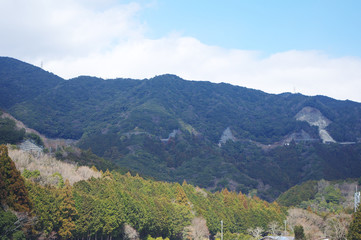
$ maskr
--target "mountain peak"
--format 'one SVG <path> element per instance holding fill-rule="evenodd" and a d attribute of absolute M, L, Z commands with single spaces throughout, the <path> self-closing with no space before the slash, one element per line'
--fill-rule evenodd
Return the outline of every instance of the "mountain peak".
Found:
<path fill-rule="evenodd" d="M 164 79 L 169 80 L 185 80 L 180 77 L 174 74 L 161 74 L 163 75 L 158 75 L 148 80 L 166 80 Z"/>

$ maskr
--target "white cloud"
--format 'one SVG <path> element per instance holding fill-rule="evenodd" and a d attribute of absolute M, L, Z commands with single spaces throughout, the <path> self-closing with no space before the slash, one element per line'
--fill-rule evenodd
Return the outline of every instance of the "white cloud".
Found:
<path fill-rule="evenodd" d="M 237 85 L 260 89 L 267 92 L 276 93 L 297 91 L 309 95 L 323 94 L 339 99 L 351 99 L 361 102 L 361 97 L 359 93 L 361 86 L 361 59 L 348 57 L 338 58 L 333 58 L 316 51 L 287 51 L 264 57 L 259 52 L 230 49 L 206 45 L 194 38 L 175 34 L 168 35 L 158 39 L 150 39 L 145 37 L 146 25 L 138 21 L 137 15 L 141 13 L 144 6 L 137 3 L 118 5 L 115 1 L 109 0 L 104 3 L 96 0 L 75 2 L 70 0 L 60 1 L 21 0 L 5 1 L 0 0 L 0 28 L 6 37 L 0 39 L 0 50 L 1 54 L 21 59 L 39 65 L 41 60 L 44 60 L 44 68 L 66 78 L 75 77 L 79 75 L 91 75 L 106 78 L 124 77 L 139 78 L 147 78 L 166 73 L 172 73 L 189 80 L 206 80 L 214 82 L 226 82 Z"/>
<path fill-rule="evenodd" d="M 109 3 L 112 1 L 104 1 L 112 8 L 107 8 L 103 9 L 99 8 L 100 1 L 77 1 L 65 0 L 59 1 L 37 0 L 11 0 L 13 1 L 0 0 L 0 28 L 4 37 L 0 38 L 0 49 L 3 54 L 21 56 L 26 58 L 59 59 L 70 57 L 73 58 L 83 57 L 95 52 L 99 52 L 108 50 L 116 44 L 142 36 L 144 30 L 142 25 L 135 21 L 134 15 L 140 10 L 140 5 L 136 3 L 132 3 L 114 6 Z"/>

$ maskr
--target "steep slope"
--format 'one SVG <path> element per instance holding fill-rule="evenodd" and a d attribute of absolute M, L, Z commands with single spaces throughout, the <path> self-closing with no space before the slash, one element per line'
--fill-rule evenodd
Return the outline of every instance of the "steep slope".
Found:
<path fill-rule="evenodd" d="M 44 71 L 39 68 L 29 64 L 12 58 L 4 57 L 0 57 L 0 108 L 7 109 L 17 103 L 29 100 L 39 95 L 46 93 L 49 89 L 54 87 L 62 81 L 64 81 L 60 78 L 51 73 Z"/>
<path fill-rule="evenodd" d="M 2 91 L 9 95 L 21 88 L 25 97 L 13 100 L 1 99 L 0 106 L 28 125 L 49 137 L 80 139 L 79 146 L 85 149 L 90 149 L 99 156 L 106 158 L 119 165 L 162 180 L 183 182 L 183 178 L 190 182 L 211 189 L 226 187 L 247 192 L 256 188 L 263 197 L 272 198 L 293 185 L 309 179 L 354 177 L 358 177 L 361 167 L 358 161 L 361 151 L 358 142 L 361 137 L 361 104 L 349 101 L 339 101 L 323 96 L 311 97 L 288 93 L 276 95 L 223 83 L 217 84 L 206 82 L 187 81 L 173 75 L 164 75 L 142 80 L 122 79 L 106 80 L 84 76 L 69 80 L 64 80 L 33 66 L 31 75 L 22 76 L 27 72 L 28 65 L 13 59 L 0 58 L 1 77 Z M 310 124 L 298 115 L 305 109 L 313 109 L 321 120 L 328 119 L 322 127 Z M 321 145 L 320 129 L 337 142 L 355 142 L 353 146 Z M 42 87 L 34 91 L 31 86 L 34 77 Z M 345 158 L 349 165 L 341 165 Z"/>
<path fill-rule="evenodd" d="M 314 108 L 310 107 L 305 107 L 295 116 L 297 120 L 302 121 L 308 122 L 311 126 L 317 126 L 319 131 L 319 135 L 323 143 L 331 142 L 335 142 L 335 141 L 330 135 L 327 131 L 326 128 L 331 122 L 330 120 L 323 116 L 321 112 L 318 110 Z"/>
<path fill-rule="evenodd" d="M 68 174 L 76 176 L 77 174 L 73 170 L 66 166 L 74 165 L 74 169 L 79 165 L 84 165 L 97 168 L 104 171 L 117 169 L 118 171 L 125 172 L 130 170 L 128 169 L 119 169 L 119 167 L 106 160 L 95 155 L 89 150 L 82 150 L 75 146 L 75 141 L 67 139 L 51 139 L 39 134 L 36 130 L 29 128 L 22 122 L 18 120 L 11 115 L 0 111 L 0 144 L 9 144 L 16 145 L 20 150 L 9 148 L 9 154 L 12 155 L 12 152 L 16 152 L 16 158 L 20 160 L 21 164 L 16 167 L 22 171 L 26 168 L 30 171 L 29 166 L 30 163 L 30 168 L 43 169 L 46 174 L 51 172 L 52 174 L 56 171 L 61 172 L 65 171 Z M 55 157 L 67 163 L 64 164 L 60 164 L 51 159 Z M 26 151 L 24 154 L 22 150 Z M 44 155 L 45 152 L 49 154 Z"/>

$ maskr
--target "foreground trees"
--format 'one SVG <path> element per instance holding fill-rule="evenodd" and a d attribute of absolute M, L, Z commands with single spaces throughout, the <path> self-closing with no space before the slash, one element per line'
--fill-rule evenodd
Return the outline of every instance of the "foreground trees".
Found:
<path fill-rule="evenodd" d="M 275 221 L 280 223 L 285 219 L 285 215 L 281 208 L 275 203 L 270 204 L 256 197 L 250 198 L 241 193 L 230 192 L 226 189 L 220 192 L 212 193 L 188 184 L 158 182 L 127 174 L 123 175 L 119 173 L 106 171 L 100 178 L 94 178 L 77 182 L 72 187 L 66 179 L 65 185 L 49 186 L 43 186 L 30 180 L 24 180 L 9 157 L 5 146 L 0 146 L 0 186 L 1 206 L 7 206 L 18 212 L 31 213 L 37 220 L 31 223 L 31 230 L 16 232 L 25 226 L 19 223 L 19 218 L 0 207 L 1 213 L 0 229 L 9 233 L 9 238 L 14 238 L 13 234 L 18 234 L 20 238 L 35 238 L 88 239 L 118 239 L 157 238 L 181 239 L 185 238 L 198 239 L 206 238 L 210 235 L 215 235 L 221 231 L 220 221 L 223 220 L 225 236 L 245 236 L 247 229 L 266 229 L 270 222 Z"/>
<path fill-rule="evenodd" d="M 348 240 L 356 240 L 361 239 L 361 209 L 359 206 L 353 217 L 353 219 L 349 227 L 349 229 L 347 237 Z"/>
<path fill-rule="evenodd" d="M 21 212 L 30 212 L 31 205 L 28 197 L 28 193 L 24 183 L 24 179 L 21 177 L 21 173 L 17 170 L 14 163 L 9 156 L 7 147 L 4 145 L 0 145 L 0 200 L 2 205 L 6 205 L 15 210 Z"/>
<path fill-rule="evenodd" d="M 60 207 L 60 212 L 59 221 L 61 225 L 59 230 L 59 234 L 62 238 L 67 239 L 71 238 L 72 236 L 72 231 L 74 231 L 76 227 L 74 219 L 77 215 L 77 212 L 73 198 L 72 190 L 68 180 L 66 180 L 64 189 L 61 193 L 60 197 L 59 197 L 61 202 Z"/>
<path fill-rule="evenodd" d="M 27 213 L 30 212 L 31 206 L 28 196 L 28 192 L 25 186 L 24 180 L 11 159 L 8 155 L 8 148 L 4 145 L 0 145 L 0 231 L 1 239 L 25 239 L 24 231 L 30 230 L 31 226 L 26 226 L 30 218 Z"/>
<path fill-rule="evenodd" d="M 347 236 L 347 231 L 351 220 L 349 215 L 345 214 L 339 214 L 327 219 L 326 224 L 325 232 L 332 238 L 330 239 L 341 240 L 345 240 Z"/>
<path fill-rule="evenodd" d="M 77 182 L 72 187 L 67 179 L 63 185 L 51 186 L 41 186 L 30 179 L 25 182 L 12 161 L 9 157 L 5 146 L 0 146 L 0 193 L 2 206 L 6 206 L 18 212 L 30 212 L 36 217 L 37 221 L 32 223 L 31 231 L 25 229 L 22 220 L 16 215 L 0 207 L 0 232 L 6 232 L 6 238 L 50 238 L 55 237 L 63 239 L 144 239 L 148 238 L 167 239 L 202 239 L 210 236 L 220 236 L 221 228 L 219 221 L 223 220 L 224 239 L 245 239 L 253 237 L 257 238 L 268 233 L 274 235 L 279 234 L 281 225 L 285 219 L 285 209 L 280 208 L 277 203 L 268 203 L 256 197 L 250 198 L 241 193 L 232 192 L 225 189 L 220 192 L 212 193 L 188 184 L 158 182 L 127 174 L 123 175 L 119 173 L 106 171 L 100 178 L 94 178 Z M 288 219 L 289 226 L 295 233 L 296 237 L 302 239 L 304 235 L 311 239 L 309 233 L 316 237 L 322 228 L 325 234 L 333 239 L 341 240 L 345 238 L 350 216 L 341 214 L 328 217 L 326 222 L 312 212 L 299 209 L 290 209 Z M 358 210 L 350 227 L 348 239 L 360 239 L 360 213 Z M 296 225 L 304 226 L 304 232 Z"/>
<path fill-rule="evenodd" d="M 294 227 L 295 240 L 306 240 L 306 238 L 304 232 L 303 226 L 298 225 Z"/>
<path fill-rule="evenodd" d="M 71 186 L 66 183 L 64 188 L 43 187 L 33 183 L 28 184 L 30 195 L 34 203 L 34 210 L 39 219 L 36 230 L 46 229 L 45 236 L 55 232 L 63 238 L 108 238 L 121 239 L 127 236 L 138 236 L 144 239 L 148 236 L 175 239 L 183 239 L 184 237 L 200 239 L 220 232 L 220 220 L 224 220 L 224 232 L 246 234 L 248 228 L 262 227 L 264 230 L 272 220 L 282 222 L 285 216 L 277 204 L 270 204 L 257 198 L 251 199 L 240 193 L 239 194 L 225 190 L 213 194 L 187 184 L 157 182 L 144 179 L 138 176 L 124 175 L 114 172 L 108 172 L 103 174 L 102 178 L 78 182 Z"/>

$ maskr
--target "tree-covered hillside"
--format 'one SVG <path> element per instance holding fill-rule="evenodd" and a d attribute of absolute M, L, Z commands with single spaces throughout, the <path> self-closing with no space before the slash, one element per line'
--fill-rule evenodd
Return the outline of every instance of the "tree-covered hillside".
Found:
<path fill-rule="evenodd" d="M 91 77 L 80 77 L 66 81 L 37 67 L 9 58 L 0 58 L 0 69 L 1 97 L 0 106 L 33 128 L 37 129 L 49 136 L 79 139 L 83 134 L 93 130 L 104 130 L 116 126 L 122 132 L 132 131 L 137 127 L 157 136 L 165 138 L 175 129 L 182 129 L 185 125 L 190 127 L 213 142 L 217 144 L 223 131 L 229 126 L 232 130 L 233 134 L 238 138 L 250 139 L 267 144 L 275 142 L 291 132 L 299 130 L 307 125 L 303 122 L 296 121 L 294 117 L 303 107 L 308 106 L 317 108 L 328 118 L 333 122 L 329 127 L 330 134 L 338 141 L 356 141 L 361 135 L 360 124 L 361 104 L 349 101 L 337 101 L 323 96 L 309 97 L 298 94 L 288 94 L 274 95 L 255 90 L 222 83 L 216 84 L 205 82 L 186 81 L 174 75 L 164 75 L 149 79 L 140 80 L 122 79 L 105 80 Z"/>
<path fill-rule="evenodd" d="M 258 195 L 270 200 L 293 185 L 311 179 L 331 179 L 353 177 L 359 177 L 361 148 L 357 143 L 361 137 L 361 104 L 349 101 L 339 101 L 323 96 L 312 97 L 288 93 L 277 95 L 222 83 L 187 81 L 173 75 L 164 75 L 142 80 L 122 79 L 105 80 L 86 76 L 65 80 L 25 63 L 9 58 L 0 58 L 0 78 L 1 90 L 0 107 L 33 128 L 49 137 L 79 139 L 78 145 L 120 166 L 160 180 L 175 181 L 181 182 L 185 179 L 191 183 L 214 190 L 226 187 L 247 192 L 257 189 Z M 326 145 L 321 143 L 318 128 L 304 121 L 298 121 L 295 116 L 306 107 L 319 111 L 329 124 L 324 128 L 336 142 L 355 142 L 351 145 L 330 144 Z"/>
<path fill-rule="evenodd" d="M 317 181 L 313 180 L 305 182 L 299 185 L 296 185 L 280 195 L 277 201 L 280 205 L 290 207 L 297 207 L 310 210 L 321 215 L 326 215 L 332 213 L 338 213 L 343 212 L 354 213 L 354 195 L 356 190 L 359 189 L 359 185 L 360 181 L 353 179 L 330 181 L 322 180 Z"/>
<path fill-rule="evenodd" d="M 34 172 L 24 171 L 22 177 L 9 156 L 6 146 L 0 145 L 0 194 L 1 198 L 0 211 L 1 220 L 0 229 L 3 239 L 36 239 L 40 238 L 63 239 L 140 239 L 149 239 L 153 237 L 160 237 L 174 239 L 195 239 L 212 237 L 221 231 L 221 219 L 224 223 L 223 231 L 229 236 L 225 239 L 249 239 L 248 230 L 260 227 L 265 235 L 269 232 L 268 227 L 271 222 L 280 225 L 285 218 L 285 212 L 275 203 L 268 203 L 256 197 L 250 198 L 241 193 L 231 192 L 226 189 L 220 192 L 212 193 L 200 188 L 187 184 L 159 182 L 128 174 L 122 175 L 116 172 L 101 172 L 101 176 L 79 181 L 72 186 L 68 180 L 56 187 L 50 184 L 40 185 L 34 176 Z"/>

